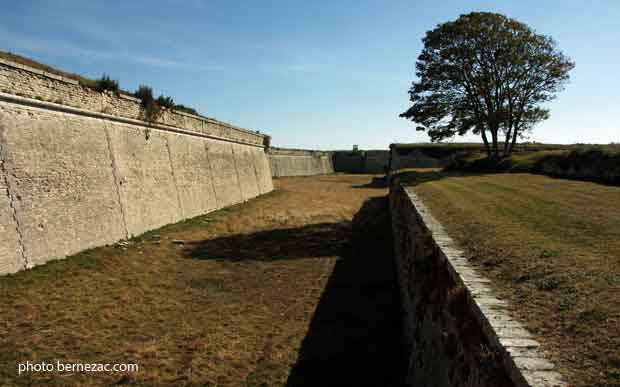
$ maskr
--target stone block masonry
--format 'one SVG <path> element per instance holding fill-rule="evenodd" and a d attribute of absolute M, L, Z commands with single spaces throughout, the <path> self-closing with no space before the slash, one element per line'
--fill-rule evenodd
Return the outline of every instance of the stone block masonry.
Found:
<path fill-rule="evenodd" d="M 488 285 L 489 281 L 477 273 L 441 226 L 411 189 L 400 185 L 396 177 L 390 188 L 390 205 L 396 264 L 404 317 L 406 344 L 409 355 L 408 385 L 431 387 L 495 387 L 499 386 L 530 387 L 567 387 L 565 381 L 538 349 L 539 344 L 523 326 L 509 316 L 506 303 L 496 298 Z"/>
<path fill-rule="evenodd" d="M 330 174 L 334 173 L 334 168 L 332 162 L 332 157 L 331 152 L 309 150 L 278 148 L 273 147 L 268 149 L 268 156 L 270 167 L 272 177 L 301 176 L 309 176 L 326 174 Z"/>
<path fill-rule="evenodd" d="M 144 117 L 140 99 L 122 94 L 116 94 L 108 92 L 100 92 L 92 88 L 80 84 L 75 80 L 48 73 L 19 64 L 4 60 L 0 58 L 0 92 L 17 95 L 93 112 L 141 121 Z M 182 129 L 189 132 L 200 133 L 218 138 L 259 145 L 265 145 L 269 137 L 210 118 L 192 115 L 179 111 L 164 110 L 156 123 Z"/>
<path fill-rule="evenodd" d="M 333 164 L 335 172 L 367 174 L 382 174 L 386 173 L 389 163 L 390 152 L 387 150 L 354 150 L 352 151 L 333 151 L 332 154 Z"/>
<path fill-rule="evenodd" d="M 250 199 L 273 189 L 268 161 L 263 146 L 266 136 L 233 127 L 215 120 L 166 111 L 161 122 L 149 123 L 136 119 L 133 107 L 139 106 L 135 99 L 100 93 L 56 76 L 48 76 L 20 65 L 16 67 L 0 63 L 0 170 L 0 274 L 11 273 L 98 246 L 109 244 L 172 223 Z M 56 103 L 72 99 L 73 107 Z M 101 109 L 103 101 L 109 105 L 118 107 Z"/>

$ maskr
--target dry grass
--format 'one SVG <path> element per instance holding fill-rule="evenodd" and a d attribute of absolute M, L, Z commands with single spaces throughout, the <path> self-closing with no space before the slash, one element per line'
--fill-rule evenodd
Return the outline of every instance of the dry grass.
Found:
<path fill-rule="evenodd" d="M 524 321 L 559 365 L 560 371 L 568 376 L 573 387 L 620 386 L 620 188 L 585 182 L 572 181 L 527 174 L 502 174 L 475 176 L 424 175 L 420 173 L 415 190 L 453 237 L 468 252 L 470 260 L 492 279 L 495 288 L 503 298 L 510 300 L 516 317 Z"/>
<path fill-rule="evenodd" d="M 364 314 L 359 326 L 347 319 L 348 306 L 358 300 L 362 309 L 370 299 L 358 290 L 330 307 L 346 316 L 317 318 L 317 305 L 324 305 L 328 280 L 339 291 L 346 289 L 334 279 L 338 262 L 356 262 L 338 258 L 350 232 L 353 217 L 368 198 L 386 195 L 385 188 L 365 187 L 370 176 L 338 176 L 277 179 L 277 191 L 247 203 L 148 233 L 126 245 L 102 247 L 24 272 L 0 278 L 0 385 L 110 385 L 121 384 L 158 386 L 213 385 L 284 385 L 300 351 L 315 360 L 330 350 L 324 343 L 314 348 L 304 340 L 311 324 L 320 333 L 323 320 L 329 333 L 339 326 L 334 321 L 356 328 L 356 342 L 362 343 L 372 337 L 371 327 L 378 324 Z M 46 361 L 116 363 L 137 363 L 141 371 L 124 375 L 108 373 L 88 374 L 31 373 L 17 377 L 17 364 L 27 360 L 34 362 Z M 387 304 L 373 305 L 390 328 L 395 325 L 381 305 L 389 305 L 399 322 L 397 298 L 393 293 L 382 291 L 384 295 L 372 300 L 387 300 Z M 392 272 L 382 280 L 396 293 Z M 330 339 L 331 345 L 339 347 L 338 339 Z M 184 240 L 185 244 L 174 244 L 172 240 Z M 350 356 L 342 347 L 334 349 Z M 379 351 L 375 356 L 390 359 Z M 362 353 L 354 346 L 347 349 Z M 381 343 L 390 341 L 381 336 Z"/>

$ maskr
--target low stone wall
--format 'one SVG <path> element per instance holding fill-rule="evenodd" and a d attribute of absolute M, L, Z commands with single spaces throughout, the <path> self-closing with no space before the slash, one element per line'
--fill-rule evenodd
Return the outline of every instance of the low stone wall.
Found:
<path fill-rule="evenodd" d="M 277 148 L 271 147 L 267 151 L 272 177 L 301 176 L 309 176 L 334 173 L 332 162 L 331 152 L 295 149 Z"/>
<path fill-rule="evenodd" d="M 525 386 L 553 387 L 567 386 L 562 378 L 538 350 L 539 344 L 523 326 L 509 316 L 504 302 L 494 297 L 487 280 L 476 273 L 442 227 L 434 218 L 411 189 L 400 185 L 396 179 L 392 183 L 390 191 L 390 204 L 398 277 L 404 314 L 406 343 L 409 353 L 408 386 L 441 387 L 468 386 L 472 387 Z"/>
<path fill-rule="evenodd" d="M 166 110 L 158 123 L 148 123 L 140 120 L 139 100 L 95 91 L 65 78 L 0 62 L 0 159 L 0 274 L 11 273 L 98 246 L 112 243 L 160 227 L 250 199 L 273 189 L 269 165 L 264 149 L 268 137 L 213 120 Z"/>

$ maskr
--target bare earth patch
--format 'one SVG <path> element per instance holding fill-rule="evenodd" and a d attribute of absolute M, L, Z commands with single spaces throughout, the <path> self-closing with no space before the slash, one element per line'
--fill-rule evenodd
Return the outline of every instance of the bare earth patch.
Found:
<path fill-rule="evenodd" d="M 333 384 L 372 385 L 399 385 L 402 374 L 400 312 L 392 262 L 389 225 L 386 214 L 385 188 L 370 183 L 372 176 L 337 175 L 276 180 L 277 191 L 249 202 L 157 230 L 120 245 L 99 248 L 0 279 L 0 385 L 154 385 L 163 386 L 208 385 L 326 385 Z M 17 376 L 17 363 L 25 362 L 138 363 L 138 373 L 29 373 Z"/>
<path fill-rule="evenodd" d="M 415 173 L 408 177 L 416 192 L 429 207 L 434 215 L 469 255 L 469 259 L 493 281 L 493 286 L 501 297 L 511 302 L 514 317 L 521 319 L 541 342 L 574 387 L 620 386 L 620 188 L 592 183 L 559 179 L 529 174 L 505 174 L 470 176 L 450 176 L 437 173 Z"/>

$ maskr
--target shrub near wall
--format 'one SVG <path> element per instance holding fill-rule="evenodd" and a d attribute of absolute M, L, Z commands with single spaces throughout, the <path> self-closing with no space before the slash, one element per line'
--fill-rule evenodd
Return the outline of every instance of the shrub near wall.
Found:
<path fill-rule="evenodd" d="M 518 153 L 510 157 L 497 161 L 491 160 L 479 155 L 472 157 L 465 155 L 461 157 L 456 157 L 443 169 L 447 171 L 460 171 L 476 173 L 498 173 L 502 172 L 519 173 L 537 173 L 557 177 L 600 182 L 609 184 L 620 185 L 620 151 L 613 146 L 584 147 L 580 146 L 571 150 L 548 150 Z"/>
<path fill-rule="evenodd" d="M 557 155 L 550 155 L 539 160 L 535 166 L 533 171 L 553 176 L 574 178 L 578 179 L 599 181 L 617 185 L 620 184 L 620 152 L 606 151 L 600 148 L 592 148 L 583 150 L 574 150 L 568 153 Z"/>

